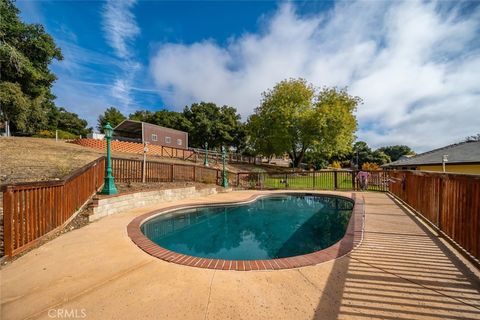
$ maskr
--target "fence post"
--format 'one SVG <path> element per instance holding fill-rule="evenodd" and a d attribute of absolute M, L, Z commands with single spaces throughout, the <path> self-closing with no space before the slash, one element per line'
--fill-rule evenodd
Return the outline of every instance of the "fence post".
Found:
<path fill-rule="evenodd" d="M 98 190 L 97 187 L 97 170 L 99 162 L 98 158 L 95 162 L 95 163 L 93 167 L 94 167 L 93 174 L 93 184 L 95 192 Z M 112 170 L 113 168 L 113 160 L 112 162 Z"/>
<path fill-rule="evenodd" d="M 352 176 L 352 180 L 351 178 L 352 184 L 352 190 L 356 190 L 356 185 L 355 180 L 356 172 L 354 171 L 351 172 Z"/>
<path fill-rule="evenodd" d="M 437 217 L 437 226 L 439 230 L 443 231 L 442 229 L 441 220 L 442 222 L 443 206 L 443 196 L 445 179 L 446 175 L 442 175 L 444 176 L 440 176 L 439 191 L 439 195 L 438 199 L 439 203 Z"/>
<path fill-rule="evenodd" d="M 334 172 L 334 190 L 337 190 L 338 188 L 338 178 L 337 173 L 339 172 L 335 171 Z"/>
<path fill-rule="evenodd" d="M 316 181 L 315 176 L 316 178 L 316 173 L 314 170 L 313 175 L 313 190 L 315 190 L 316 185 Z"/>
<path fill-rule="evenodd" d="M 236 186 L 239 187 L 240 180 L 240 176 L 238 172 L 237 174 L 237 179 L 236 183 L 237 181 Z"/>
<path fill-rule="evenodd" d="M 170 176 L 170 181 L 173 182 L 174 182 L 174 164 L 171 164 L 170 169 L 171 169 Z"/>
<path fill-rule="evenodd" d="M 192 166 L 193 170 L 193 181 L 196 182 L 196 166 Z"/>
<path fill-rule="evenodd" d="M 12 215 L 13 201 L 13 190 L 12 192 L 13 187 L 9 186 L 6 186 L 3 195 L 4 206 L 3 209 L 4 241 L 4 252 L 6 257 L 12 257 L 13 255 L 14 244 L 13 239 L 12 221 L 13 217 Z"/>
<path fill-rule="evenodd" d="M 142 167 L 142 183 L 145 183 L 146 181 L 146 152 L 144 148 L 143 158 Z"/>

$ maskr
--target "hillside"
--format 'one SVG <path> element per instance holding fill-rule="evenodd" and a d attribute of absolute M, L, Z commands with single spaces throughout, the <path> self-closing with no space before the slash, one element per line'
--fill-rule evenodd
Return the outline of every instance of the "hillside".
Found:
<path fill-rule="evenodd" d="M 50 139 L 15 137 L 0 137 L 0 184 L 19 182 L 59 179 L 67 175 L 72 171 L 84 165 L 105 154 L 102 150 L 89 148 L 61 141 L 57 141 Z M 259 166 L 244 164 L 228 164 L 228 170 L 233 172 L 246 171 L 250 171 L 255 168 L 262 168 L 265 170 L 288 170 L 288 169 L 265 165 Z M 148 160 L 176 163 L 183 163 L 194 164 L 194 162 L 177 159 L 153 157 L 149 157 Z M 132 159 L 142 159 L 142 155 L 114 152 L 113 156 Z M 218 168 L 222 167 L 220 163 L 216 164 L 211 162 L 211 167 Z M 196 163 L 201 166 L 201 161 Z"/>

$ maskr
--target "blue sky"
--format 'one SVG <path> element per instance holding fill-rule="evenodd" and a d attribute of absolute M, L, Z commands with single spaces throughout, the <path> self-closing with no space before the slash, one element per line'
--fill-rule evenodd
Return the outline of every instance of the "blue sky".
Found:
<path fill-rule="evenodd" d="M 458 141 L 466 136 L 480 133 L 480 2 L 321 1 L 285 2 L 261 1 L 17 1 L 23 21 L 43 24 L 62 49 L 65 59 L 51 66 L 58 78 L 54 88 L 57 104 L 77 113 L 95 127 L 98 115 L 111 105 L 128 114 L 138 109 L 158 110 L 163 109 L 182 110 L 185 105 L 202 100 L 236 106 L 245 121 L 259 103 L 262 92 L 281 80 L 292 77 L 303 77 L 317 86 L 348 86 L 350 93 L 360 96 L 364 102 L 358 109 L 359 130 L 356 135 L 374 147 L 391 144 L 408 144 L 419 152 Z"/>

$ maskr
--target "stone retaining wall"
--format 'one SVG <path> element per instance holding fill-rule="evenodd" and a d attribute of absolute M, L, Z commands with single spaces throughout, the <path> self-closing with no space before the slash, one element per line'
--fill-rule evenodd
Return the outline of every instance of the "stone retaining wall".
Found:
<path fill-rule="evenodd" d="M 89 216 L 89 221 L 94 221 L 103 217 L 128 210 L 160 203 L 190 198 L 205 196 L 218 193 L 216 187 L 198 189 L 194 187 L 188 187 L 186 188 L 170 189 L 141 192 L 119 195 L 101 199 L 94 199 L 92 204 L 93 208 L 93 214 Z"/>

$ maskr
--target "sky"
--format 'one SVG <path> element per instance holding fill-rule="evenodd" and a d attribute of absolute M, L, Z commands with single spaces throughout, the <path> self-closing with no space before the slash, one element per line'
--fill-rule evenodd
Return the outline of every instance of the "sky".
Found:
<path fill-rule="evenodd" d="M 142 1 L 138 0 L 84 1 L 17 1 L 22 20 L 29 23 L 42 23 L 65 55 L 63 61 L 54 61 L 51 68 L 58 78 L 53 88 L 57 104 L 87 120 L 95 128 L 97 118 L 107 107 L 115 106 L 126 115 L 140 109 L 181 111 L 188 104 L 203 101 L 236 107 L 245 122 L 261 101 L 261 93 L 284 79 L 302 77 L 317 87 L 346 87 L 349 93 L 363 99 L 356 112 L 359 126 L 356 136 L 374 148 L 388 145 L 405 144 L 420 152 L 458 142 L 468 136 L 480 133 L 480 2 L 456 1 L 298 1 L 286 2 L 264 1 Z"/>

